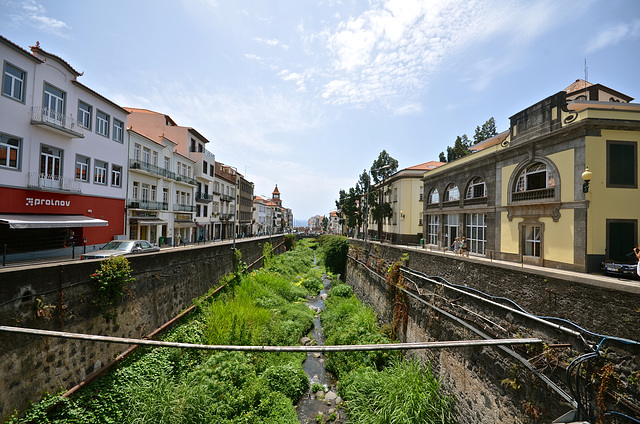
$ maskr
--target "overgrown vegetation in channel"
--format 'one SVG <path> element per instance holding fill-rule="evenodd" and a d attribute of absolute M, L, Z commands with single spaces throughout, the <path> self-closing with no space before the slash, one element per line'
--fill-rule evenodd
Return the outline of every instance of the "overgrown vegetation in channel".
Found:
<path fill-rule="evenodd" d="M 7 423 L 220 423 L 224 424 L 255 423 L 298 423 L 294 404 L 308 390 L 309 380 L 301 367 L 305 354 L 224 352 L 183 349 L 142 349 L 100 380 L 91 384 L 71 399 L 48 396 L 20 417 L 14 416 Z M 236 275 L 231 284 L 213 300 L 200 300 L 190 321 L 175 328 L 163 339 L 176 342 L 240 345 L 296 345 L 313 325 L 313 313 L 304 303 L 306 295 L 318 293 L 322 286 L 320 269 L 314 269 L 314 252 L 307 242 L 303 241 L 283 255 L 269 257 L 265 268 L 247 275 Z"/>
<path fill-rule="evenodd" d="M 339 381 L 338 387 L 340 395 L 344 399 L 350 423 L 450 423 L 455 421 L 453 413 L 453 398 L 444 393 L 429 366 L 422 365 L 410 359 L 405 359 L 399 351 L 375 351 L 371 352 L 330 352 L 326 354 L 326 367 L 338 377 Z M 390 343 L 395 332 L 390 326 L 381 327 L 373 309 L 362 304 L 353 294 L 351 287 L 334 279 L 325 308 L 321 317 L 327 345 L 354 344 L 379 344 Z M 393 272 L 394 268 L 390 267 L 389 272 Z"/>

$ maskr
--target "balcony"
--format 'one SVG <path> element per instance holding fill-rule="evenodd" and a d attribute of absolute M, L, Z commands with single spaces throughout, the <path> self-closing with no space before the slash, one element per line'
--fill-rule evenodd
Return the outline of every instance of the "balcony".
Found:
<path fill-rule="evenodd" d="M 231 202 L 235 199 L 231 196 L 222 194 L 220 196 L 221 200 L 229 202 Z"/>
<path fill-rule="evenodd" d="M 182 205 L 174 204 L 173 207 L 173 211 L 195 212 L 196 208 L 195 206 L 191 205 Z"/>
<path fill-rule="evenodd" d="M 526 201 L 546 199 L 553 199 L 555 196 L 555 187 L 550 187 L 548 188 L 532 190 L 517 192 L 513 192 L 511 200 L 514 202 L 521 201 Z"/>
<path fill-rule="evenodd" d="M 223 220 L 228 220 L 233 219 L 234 215 L 235 214 L 228 214 L 222 213 L 224 214 L 220 214 L 220 219 Z"/>
<path fill-rule="evenodd" d="M 213 201 L 213 195 L 205 193 L 199 192 L 197 192 L 196 195 L 196 201 L 198 201 L 206 203 Z"/>
<path fill-rule="evenodd" d="M 73 178 L 30 172 L 28 175 L 28 186 L 31 188 L 37 188 L 49 190 L 74 192 L 81 193 L 82 186 L 81 182 Z"/>
<path fill-rule="evenodd" d="M 175 177 L 173 177 L 176 181 L 183 182 L 187 183 L 188 184 L 196 186 L 197 184 L 197 180 L 196 182 L 195 178 L 189 177 L 184 175 L 176 174 Z"/>
<path fill-rule="evenodd" d="M 129 159 L 129 168 L 132 170 L 139 170 L 143 171 L 164 177 L 174 179 L 176 179 L 175 173 L 171 172 L 164 168 L 161 168 L 155 165 L 149 164 L 149 163 L 134 159 Z"/>
<path fill-rule="evenodd" d="M 168 204 L 164 202 L 159 202 L 153 201 L 153 202 L 137 200 L 138 199 L 129 199 L 127 202 L 127 207 L 134 209 L 155 210 L 159 210 L 164 211 L 168 210 Z"/>
<path fill-rule="evenodd" d="M 84 138 L 84 128 L 71 116 L 66 116 L 52 109 L 40 107 L 32 107 L 31 125 L 37 126 L 41 126 L 44 128 L 71 138 Z"/>

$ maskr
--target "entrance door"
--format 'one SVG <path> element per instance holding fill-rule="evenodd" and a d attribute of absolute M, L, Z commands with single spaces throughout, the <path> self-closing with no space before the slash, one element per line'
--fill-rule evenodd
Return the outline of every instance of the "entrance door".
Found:
<path fill-rule="evenodd" d="M 630 253 L 636 245 L 637 221 L 634 220 L 626 221 L 615 220 L 617 221 L 607 221 L 607 243 L 608 243 L 606 255 L 608 259 L 614 259 L 618 260 L 625 259 L 626 255 Z"/>

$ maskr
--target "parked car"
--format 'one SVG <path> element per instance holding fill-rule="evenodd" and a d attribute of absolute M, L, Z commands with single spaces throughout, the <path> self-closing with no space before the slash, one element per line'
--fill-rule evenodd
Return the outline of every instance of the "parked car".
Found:
<path fill-rule="evenodd" d="M 146 240 L 113 240 L 97 251 L 81 255 L 81 259 L 103 259 L 116 256 L 144 253 L 156 252 L 160 250 L 160 248 L 152 245 Z"/>
<path fill-rule="evenodd" d="M 633 250 L 621 258 L 613 259 L 607 259 L 601 263 L 601 270 L 606 274 L 627 278 L 638 278 L 637 270 L 638 262 Z"/>

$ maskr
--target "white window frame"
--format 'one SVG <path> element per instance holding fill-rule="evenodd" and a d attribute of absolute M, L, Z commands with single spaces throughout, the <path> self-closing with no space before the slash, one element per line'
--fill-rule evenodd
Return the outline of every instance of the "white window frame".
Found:
<path fill-rule="evenodd" d="M 2 86 L 2 94 L 14 100 L 24 103 L 27 72 L 10 63 L 5 61 L 4 64 Z M 21 75 L 17 75 L 9 71 L 12 70 Z"/>
<path fill-rule="evenodd" d="M 122 185 L 122 171 L 123 167 L 118 165 L 112 165 L 111 180 L 111 185 L 114 187 L 121 187 Z"/>
<path fill-rule="evenodd" d="M 428 218 L 427 236 L 427 240 L 428 244 L 433 245 L 438 245 L 439 220 L 439 215 L 429 215 Z"/>
<path fill-rule="evenodd" d="M 43 121 L 52 123 L 60 126 L 64 126 L 65 103 L 66 93 L 52 85 L 45 83 L 44 86 L 43 107 L 43 111 L 42 115 Z"/>
<path fill-rule="evenodd" d="M 109 138 L 109 128 L 110 116 L 100 110 L 96 110 L 96 133 Z"/>
<path fill-rule="evenodd" d="M 1 161 L 4 156 L 4 163 L 0 162 L 0 168 L 12 169 L 19 170 L 21 166 L 21 154 L 22 138 L 14 137 L 4 133 L 0 133 L 0 161 Z M 15 166 L 11 166 L 11 159 L 15 154 Z M 15 140 L 15 144 L 10 142 L 11 140 Z"/>
<path fill-rule="evenodd" d="M 142 162 L 147 165 L 150 163 L 151 151 L 149 148 L 145 147 L 143 147 L 142 152 Z"/>
<path fill-rule="evenodd" d="M 142 183 L 144 184 L 141 184 L 141 201 L 144 202 L 149 202 L 149 186 L 150 185 Z"/>
<path fill-rule="evenodd" d="M 524 255 L 526 256 L 541 257 L 541 245 L 542 227 L 539 225 L 528 225 L 524 227 Z"/>
<path fill-rule="evenodd" d="M 479 198 L 486 197 L 486 183 L 481 178 L 477 177 L 471 181 L 468 187 L 466 195 L 466 199 Z M 479 195 L 481 191 L 483 195 Z"/>
<path fill-rule="evenodd" d="M 45 145 L 41 145 L 40 162 L 40 178 L 47 180 L 59 181 L 62 175 L 62 165 L 63 151 L 64 150 Z"/>
<path fill-rule="evenodd" d="M 98 160 L 94 160 L 94 184 L 107 185 L 107 179 L 108 163 L 103 161 Z"/>
<path fill-rule="evenodd" d="M 169 189 L 167 188 L 163 188 L 163 203 L 169 204 Z"/>
<path fill-rule="evenodd" d="M 84 102 L 79 100 L 78 105 L 78 122 L 80 126 L 88 130 L 91 130 L 92 114 L 92 106 Z"/>
<path fill-rule="evenodd" d="M 79 181 L 86 182 L 90 182 L 90 175 L 91 159 L 85 156 L 77 154 L 76 156 L 75 179 Z M 84 179 L 82 176 L 84 170 Z"/>
<path fill-rule="evenodd" d="M 139 196 L 139 182 L 133 182 L 132 187 L 132 196 L 134 200 L 138 200 Z"/>
<path fill-rule="evenodd" d="M 459 201 L 460 199 L 460 193 L 459 189 L 457 185 L 452 184 L 447 187 L 447 188 L 445 192 L 445 197 L 444 201 L 446 202 L 453 201 Z"/>
<path fill-rule="evenodd" d="M 124 123 L 118 119 L 114 118 L 113 121 L 113 140 L 118 142 L 123 143 L 124 125 Z"/>
<path fill-rule="evenodd" d="M 428 203 L 431 204 L 437 204 L 440 202 L 440 198 L 438 189 L 436 188 L 430 192 L 429 197 Z"/>
<path fill-rule="evenodd" d="M 466 214 L 466 228 L 465 230 L 470 252 L 476 253 L 482 255 L 486 255 L 486 236 L 487 232 L 486 221 L 486 215 L 482 214 Z"/>
<path fill-rule="evenodd" d="M 157 188 L 155 185 L 151 185 L 150 198 L 152 202 L 154 202 L 156 201 L 157 193 Z"/>
<path fill-rule="evenodd" d="M 519 175 L 516 183 L 515 192 L 519 192 L 535 190 L 553 187 L 555 186 L 555 180 L 552 175 L 547 165 L 541 162 L 535 162 L 524 169 Z M 530 176 L 541 173 L 543 172 L 545 173 L 545 187 L 528 188 L 529 185 L 528 180 Z"/>
<path fill-rule="evenodd" d="M 140 162 L 140 153 L 141 147 L 138 143 L 134 144 L 134 148 L 133 157 L 134 161 L 139 162 Z"/>

